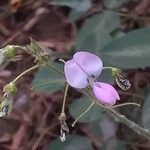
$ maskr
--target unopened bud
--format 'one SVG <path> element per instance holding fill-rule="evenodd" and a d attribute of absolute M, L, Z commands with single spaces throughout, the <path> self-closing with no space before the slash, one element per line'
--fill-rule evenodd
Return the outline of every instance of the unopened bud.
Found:
<path fill-rule="evenodd" d="M 113 68 L 112 71 L 112 76 L 117 76 L 121 74 L 121 69 L 117 68 Z"/>
<path fill-rule="evenodd" d="M 125 79 L 120 75 L 118 76 L 116 76 L 116 82 L 119 87 L 123 90 L 128 90 L 131 86 L 131 82 L 130 84 L 129 80 Z"/>
<path fill-rule="evenodd" d="M 14 93 L 18 90 L 17 89 L 14 83 L 12 83 L 12 82 L 4 86 L 3 91 L 3 92 L 8 93 Z"/>
<path fill-rule="evenodd" d="M 6 59 L 11 59 L 15 57 L 17 51 L 15 47 L 13 45 L 9 45 L 5 47 L 4 46 L 3 51 L 4 55 Z"/>

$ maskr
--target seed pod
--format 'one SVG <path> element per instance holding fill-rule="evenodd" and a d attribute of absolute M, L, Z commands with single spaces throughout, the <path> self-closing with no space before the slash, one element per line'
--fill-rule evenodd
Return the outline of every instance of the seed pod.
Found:
<path fill-rule="evenodd" d="M 125 79 L 120 75 L 116 76 L 116 82 L 119 87 L 123 90 L 128 90 L 131 86 L 131 82 L 130 84 L 129 80 Z"/>

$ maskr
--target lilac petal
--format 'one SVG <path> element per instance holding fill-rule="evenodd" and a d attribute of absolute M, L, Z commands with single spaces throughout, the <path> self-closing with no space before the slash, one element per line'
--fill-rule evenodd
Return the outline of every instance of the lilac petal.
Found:
<path fill-rule="evenodd" d="M 111 93 L 115 96 L 116 100 L 120 100 L 120 97 L 118 93 L 115 88 L 111 85 L 106 83 L 100 82 L 99 82 L 101 87 L 105 89 Z"/>
<path fill-rule="evenodd" d="M 118 99 L 119 101 L 120 99 L 118 92 L 115 90 L 115 88 L 109 84 L 100 82 L 94 82 L 93 85 L 93 92 L 97 99 L 101 102 L 105 104 L 112 105 L 114 105 Z"/>
<path fill-rule="evenodd" d="M 76 63 L 75 61 L 71 60 L 69 61 L 68 61 L 65 63 L 64 70 L 67 82 L 69 82 L 67 83 L 73 87 L 81 89 L 81 88 L 85 88 L 88 84 L 87 78 L 88 78 L 87 74 L 83 71 L 82 70 Z"/>
<path fill-rule="evenodd" d="M 100 74 L 102 70 L 103 65 L 101 59 L 97 56 L 91 53 L 82 51 L 81 52 L 77 52 L 73 57 L 73 59 L 84 71 L 85 72 L 90 76 L 98 77 Z"/>

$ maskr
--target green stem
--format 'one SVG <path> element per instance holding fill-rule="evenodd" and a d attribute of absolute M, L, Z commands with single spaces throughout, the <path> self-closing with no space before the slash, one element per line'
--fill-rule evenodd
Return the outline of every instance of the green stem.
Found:
<path fill-rule="evenodd" d="M 131 102 L 129 103 L 125 103 L 116 105 L 111 107 L 112 108 L 116 108 L 124 106 L 133 105 L 140 107 L 141 105 L 137 103 Z"/>
<path fill-rule="evenodd" d="M 91 104 L 80 116 L 73 122 L 72 127 L 74 127 L 78 120 L 88 112 L 92 107 L 95 103 L 96 102 L 92 102 Z"/>
<path fill-rule="evenodd" d="M 103 70 L 108 69 L 112 70 L 112 69 L 116 68 L 114 67 L 107 66 L 102 68 Z"/>
<path fill-rule="evenodd" d="M 68 86 L 70 85 L 66 84 L 65 92 L 64 95 L 62 108 L 62 112 L 60 113 L 65 113 L 65 107 L 67 94 L 68 90 Z"/>
<path fill-rule="evenodd" d="M 15 84 L 17 81 L 18 80 L 23 76 L 29 72 L 35 69 L 40 67 L 41 66 L 43 65 L 36 65 L 32 67 L 25 71 L 15 78 L 15 79 L 11 82 Z"/>

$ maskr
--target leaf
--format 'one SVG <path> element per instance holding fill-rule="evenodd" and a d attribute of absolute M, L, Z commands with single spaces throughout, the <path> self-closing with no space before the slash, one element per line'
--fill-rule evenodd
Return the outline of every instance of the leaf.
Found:
<path fill-rule="evenodd" d="M 107 140 L 115 136 L 117 128 L 116 123 L 113 121 L 111 119 L 105 112 L 103 115 L 102 113 L 100 119 L 96 120 L 97 121 L 91 122 L 90 121 L 89 126 L 91 130 L 96 136 L 101 138 L 106 141 Z"/>
<path fill-rule="evenodd" d="M 91 150 L 93 149 L 91 143 L 88 138 L 76 135 L 70 135 L 72 136 L 68 136 L 66 140 L 67 141 L 61 142 L 58 138 L 58 140 L 53 141 L 50 145 L 48 149 L 51 150 Z"/>
<path fill-rule="evenodd" d="M 125 33 L 119 30 L 116 31 L 112 33 L 111 32 L 111 36 L 113 39 L 117 39 L 122 37 L 125 36 Z"/>
<path fill-rule="evenodd" d="M 120 21 L 118 15 L 117 15 L 111 11 L 104 11 L 103 13 L 95 15 L 89 19 L 87 21 L 80 30 L 77 37 L 76 46 L 77 49 L 84 49 L 96 51 L 98 50 L 108 43 L 112 40 L 111 36 L 108 34 L 110 33 L 120 26 Z"/>
<path fill-rule="evenodd" d="M 110 140 L 102 147 L 102 150 L 126 150 L 127 149 L 125 145 L 121 140 L 118 140 L 114 138 Z"/>
<path fill-rule="evenodd" d="M 102 131 L 100 127 L 100 118 L 95 121 L 89 123 L 89 127 L 91 130 L 96 136 L 101 138 L 102 136 Z"/>
<path fill-rule="evenodd" d="M 102 82 L 107 82 L 112 84 L 115 83 L 115 78 L 111 75 L 111 73 L 112 75 L 111 70 L 103 70 L 100 75 L 97 79 L 97 81 Z"/>
<path fill-rule="evenodd" d="M 146 97 L 145 102 L 143 108 L 142 117 L 142 121 L 145 128 L 150 130 L 150 92 L 149 94 L 150 90 L 150 87 L 149 87 L 144 90 L 145 94 L 146 95 L 148 95 L 144 97 Z"/>
<path fill-rule="evenodd" d="M 150 28 L 142 28 L 144 29 L 139 29 L 126 34 L 124 37 L 117 39 L 114 40 L 99 50 L 99 56 L 102 58 L 103 62 L 112 66 L 117 66 L 121 68 L 131 69 L 132 68 L 142 68 L 150 66 Z"/>
<path fill-rule="evenodd" d="M 76 11 L 83 12 L 87 11 L 90 7 L 91 5 L 91 0 L 53 0 L 51 3 L 54 5 L 67 6 L 76 10 Z"/>
<path fill-rule="evenodd" d="M 92 33 L 91 33 L 85 37 L 85 40 L 84 38 L 82 42 L 82 40 L 76 44 L 76 49 L 82 50 L 93 51 L 91 52 L 95 51 L 96 53 L 99 49 L 100 48 L 101 48 L 111 41 L 111 37 L 106 32 L 101 29 L 100 28 L 98 32 L 98 29 L 96 32 L 96 30 Z"/>
<path fill-rule="evenodd" d="M 100 124 L 99 122 L 102 133 L 102 136 L 104 140 L 107 140 L 115 136 L 117 128 L 115 123 L 108 117 L 109 116 L 105 114 L 101 117 Z"/>
<path fill-rule="evenodd" d="M 83 12 L 76 11 L 75 9 L 74 9 L 70 12 L 69 17 L 72 22 L 79 18 L 83 13 Z"/>
<path fill-rule="evenodd" d="M 72 115 L 74 119 L 76 119 L 91 105 L 92 101 L 88 98 L 84 97 L 84 98 L 77 99 L 73 101 L 71 105 L 69 107 L 69 111 L 71 115 Z M 102 112 L 99 106 L 95 104 L 86 114 L 79 119 L 79 122 L 91 122 L 96 120 L 100 118 Z"/>
<path fill-rule="evenodd" d="M 45 92 L 54 92 L 59 90 L 64 86 L 65 80 L 61 75 L 56 72 L 51 68 L 47 66 L 42 68 L 36 73 L 36 74 L 34 79 L 32 83 L 32 86 L 36 88 L 35 89 L 38 91 Z M 59 68 L 61 67 L 59 64 Z M 57 65 L 58 67 L 58 64 Z"/>
<path fill-rule="evenodd" d="M 102 0 L 103 4 L 106 8 L 112 9 L 117 8 L 121 6 L 125 3 L 129 2 L 131 0 Z"/>

